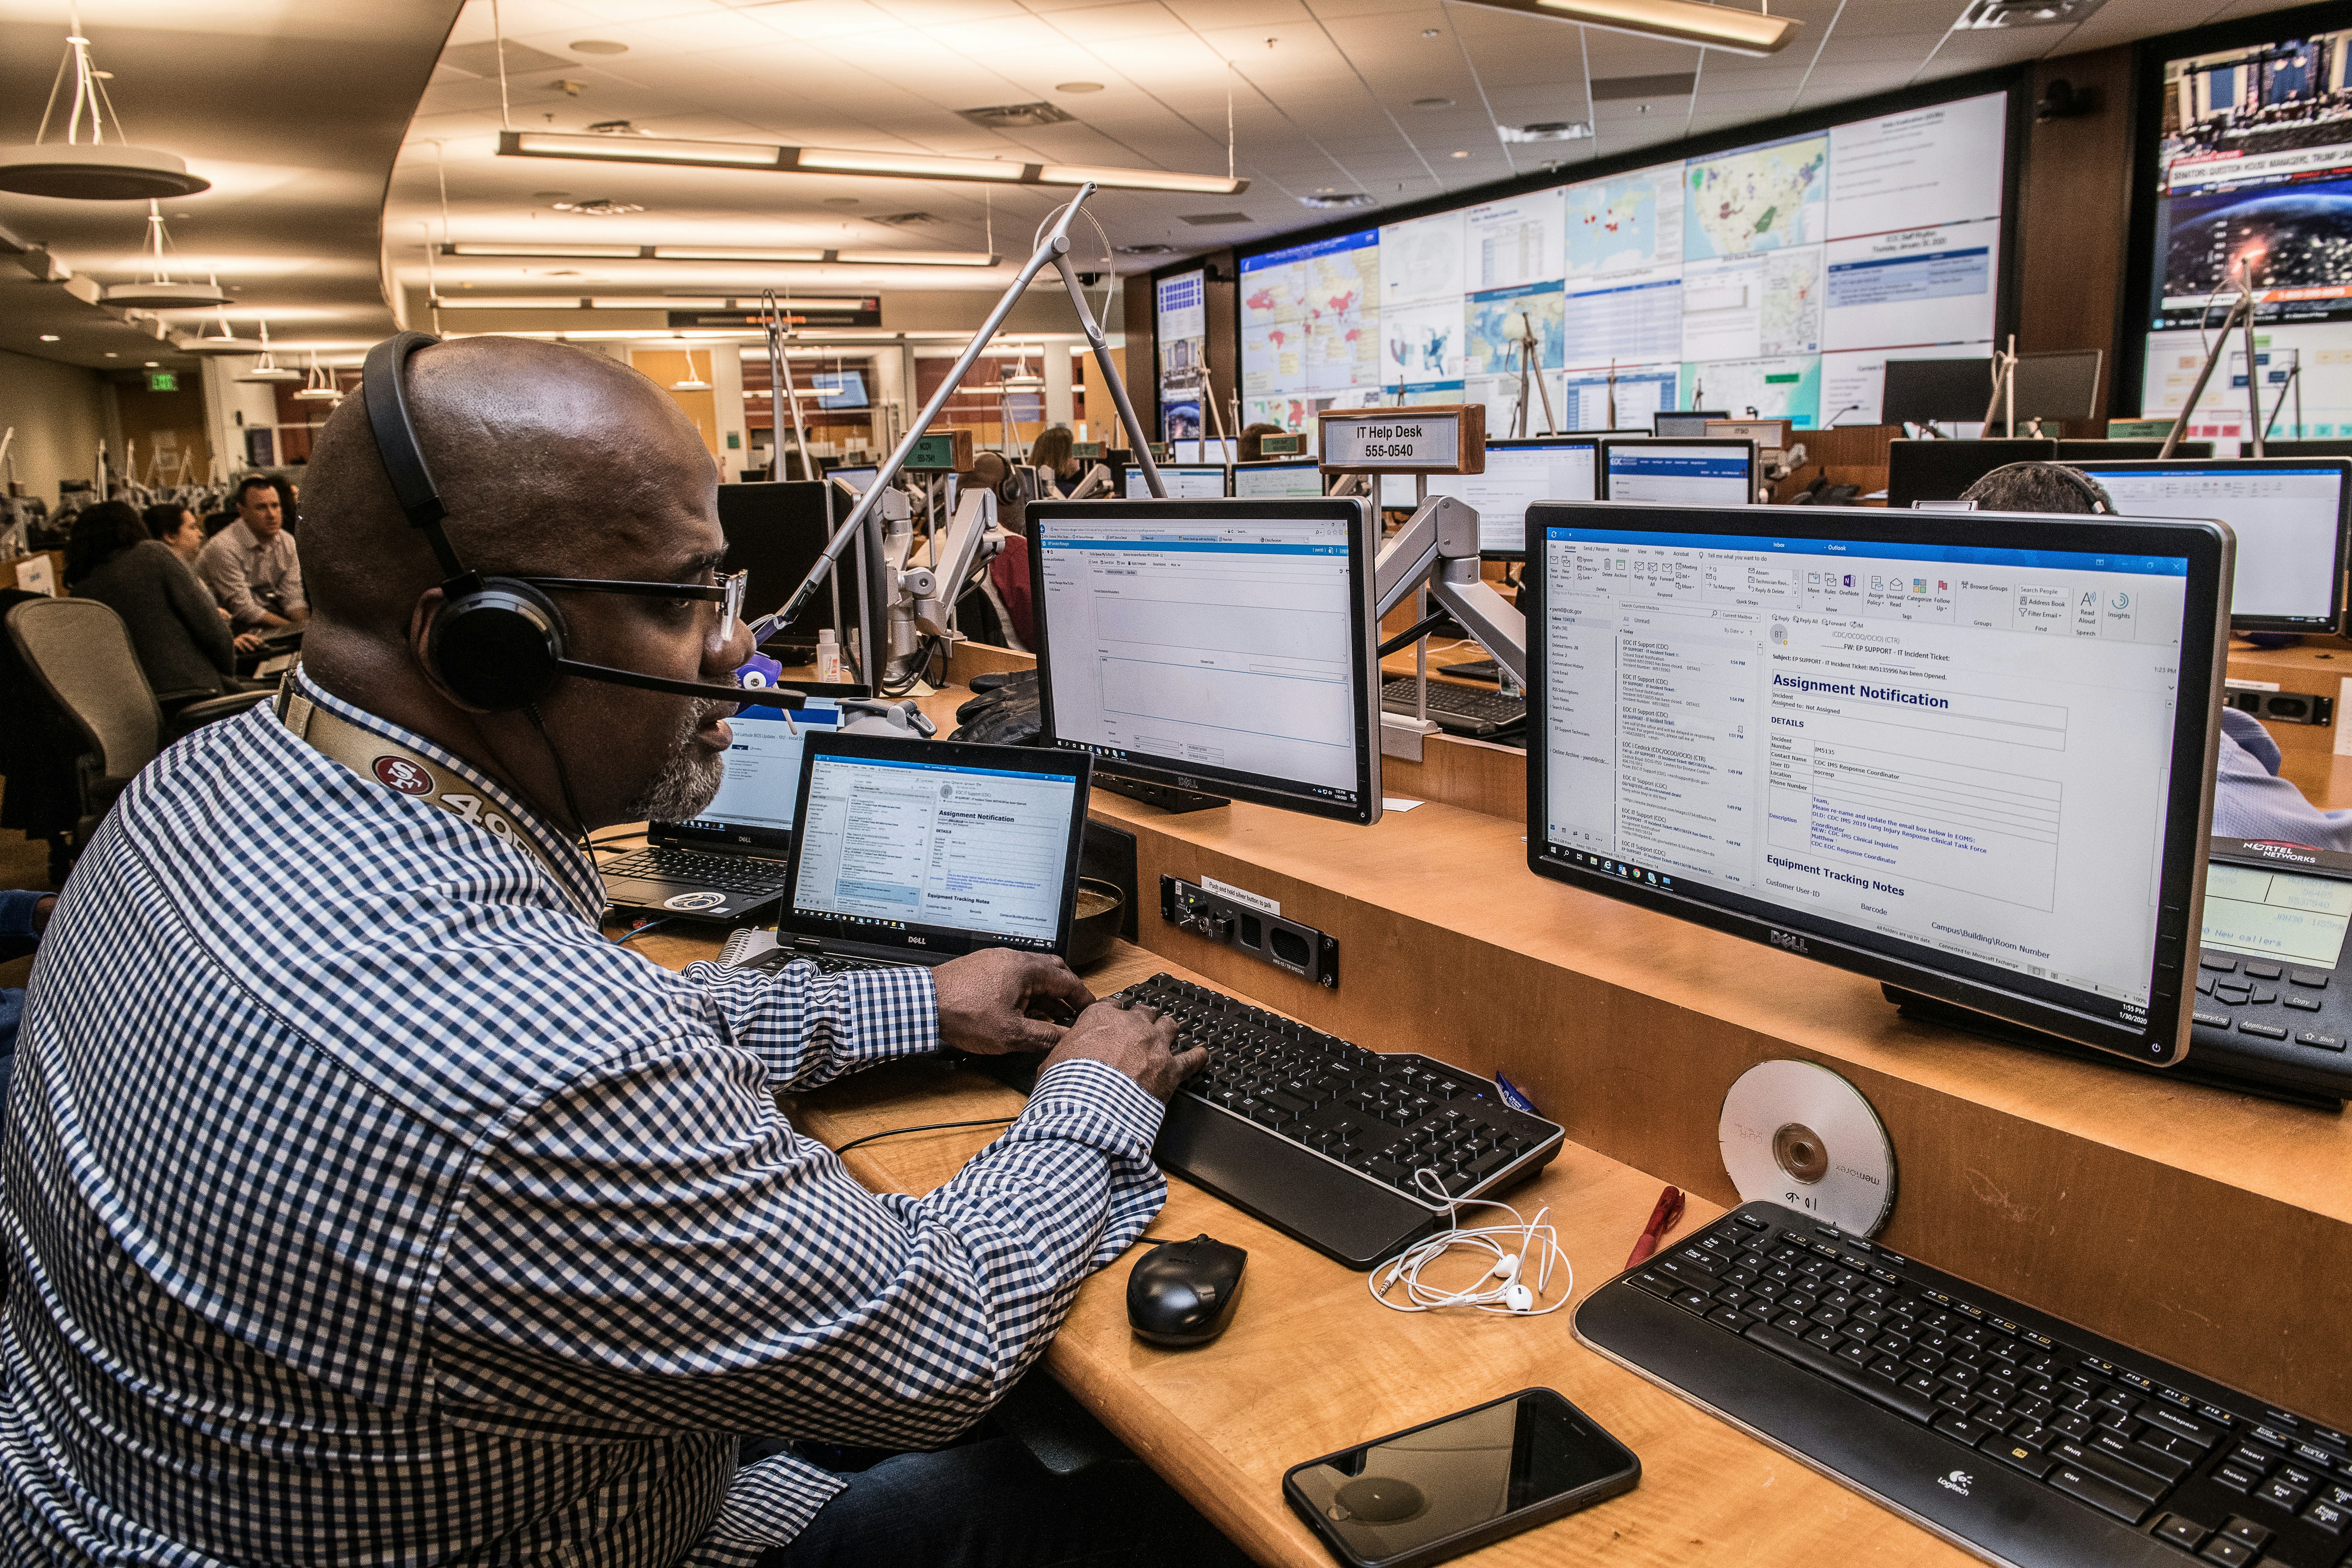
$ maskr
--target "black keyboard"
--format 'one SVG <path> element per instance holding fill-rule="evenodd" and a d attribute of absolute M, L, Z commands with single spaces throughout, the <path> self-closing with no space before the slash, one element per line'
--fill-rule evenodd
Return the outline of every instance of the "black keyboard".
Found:
<path fill-rule="evenodd" d="M 1447 685 L 1433 680 L 1428 687 L 1427 715 L 1445 731 L 1482 739 L 1524 727 L 1527 719 L 1525 698 L 1482 689 Z M 1416 711 L 1413 679 L 1397 678 L 1383 681 L 1381 702 L 1385 711 L 1411 716 Z"/>
<path fill-rule="evenodd" d="M 795 962 L 811 963 L 822 974 L 908 967 L 883 962 L 826 952 L 814 952 L 789 948 L 777 948 L 761 955 L 746 966 L 772 973 Z"/>
<path fill-rule="evenodd" d="M 1535 1173 L 1555 1157 L 1565 1137 L 1560 1126 L 1505 1106 L 1491 1081 L 1422 1055 L 1376 1053 L 1163 972 L 1118 994 L 1180 1020 L 1180 1044 L 1209 1046 L 1212 1065 L 1173 1097 L 1154 1153 L 1158 1161 L 1314 1248 L 1356 1268 L 1367 1268 L 1445 1224 L 1446 1206 L 1415 1184 L 1414 1173 L 1426 1170 L 1452 1197 L 1490 1196 Z"/>
<path fill-rule="evenodd" d="M 787 862 L 743 856 L 718 854 L 670 847 L 653 847 L 635 852 L 602 868 L 606 878 L 632 878 L 696 883 L 729 892 L 748 894 L 780 892 L 787 886 Z"/>
<path fill-rule="evenodd" d="M 1577 1335 L 1593 1348 L 1998 1563 L 2040 1568 L 2095 1563 L 2160 1568 L 2189 1562 L 2336 1568 L 2352 1546 L 2352 1440 L 2324 1427 L 1766 1202 L 1744 1206 L 1598 1290 L 1576 1312 Z"/>

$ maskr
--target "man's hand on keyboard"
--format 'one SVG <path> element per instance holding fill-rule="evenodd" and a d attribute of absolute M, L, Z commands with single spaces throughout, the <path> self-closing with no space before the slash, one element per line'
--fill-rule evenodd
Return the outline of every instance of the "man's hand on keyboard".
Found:
<path fill-rule="evenodd" d="M 1182 1082 L 1207 1065 L 1209 1054 L 1204 1047 L 1175 1051 L 1178 1023 L 1142 1004 L 1131 1007 L 1107 1001 L 1088 1008 L 1065 1036 L 1043 1066 L 1047 1071 L 1059 1061 L 1082 1058 L 1102 1061 L 1128 1074 L 1150 1093 L 1165 1102 Z"/>
<path fill-rule="evenodd" d="M 940 1036 L 943 1043 L 981 1056 L 1050 1050 L 1066 1037 L 1062 1026 L 1027 1016 L 1033 1006 L 1074 1017 L 1096 1001 L 1091 992 L 1058 957 L 991 947 L 945 963 L 931 971 L 938 1000 Z"/>

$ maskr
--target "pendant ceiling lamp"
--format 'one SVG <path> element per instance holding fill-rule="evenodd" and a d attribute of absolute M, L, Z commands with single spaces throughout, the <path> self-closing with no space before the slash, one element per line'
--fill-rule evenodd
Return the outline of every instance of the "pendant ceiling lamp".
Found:
<path fill-rule="evenodd" d="M 148 223 L 150 274 L 133 282 L 109 286 L 101 296 L 105 304 L 150 309 L 184 308 L 225 305 L 228 296 L 214 280 L 203 283 L 173 281 L 168 272 L 165 255 L 167 234 L 157 203 L 151 198 Z"/>
<path fill-rule="evenodd" d="M 703 378 L 695 369 L 692 351 L 688 351 L 688 374 L 687 377 L 673 384 L 671 389 L 680 391 L 699 391 L 711 390 L 712 384 Z"/>
<path fill-rule="evenodd" d="M 341 403 L 343 395 L 334 383 L 331 374 L 319 364 L 314 349 L 310 353 L 305 387 L 291 394 L 295 401 Z"/>
<path fill-rule="evenodd" d="M 251 370 L 235 379 L 241 383 L 278 383 L 303 379 L 302 373 L 294 369 L 277 366 L 269 348 L 266 321 L 259 324 L 260 351 Z"/>
<path fill-rule="evenodd" d="M 24 195 L 79 200 L 124 200 L 184 196 L 209 189 L 209 182 L 189 173 L 180 156 L 157 149 L 127 145 L 120 140 L 120 121 L 103 87 L 108 76 L 92 68 L 89 39 L 81 34 L 77 16 L 68 37 L 68 47 L 33 144 L 0 147 L 0 190 Z M 46 134 L 69 71 L 73 81 L 73 95 L 62 142 L 47 142 Z M 116 141 L 103 140 L 109 117 L 115 121 Z M 88 118 L 88 141 L 83 141 L 85 113 Z"/>
<path fill-rule="evenodd" d="M 266 346 L 260 340 L 241 338 L 233 333 L 224 309 L 216 309 L 217 332 L 208 332 L 191 338 L 177 340 L 174 345 L 181 352 L 209 355 L 256 354 Z"/>

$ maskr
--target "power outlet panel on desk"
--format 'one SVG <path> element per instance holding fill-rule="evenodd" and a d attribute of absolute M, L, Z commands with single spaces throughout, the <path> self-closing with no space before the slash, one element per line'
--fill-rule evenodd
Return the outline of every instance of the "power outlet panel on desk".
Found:
<path fill-rule="evenodd" d="M 1333 990 L 1338 985 L 1338 944 L 1336 939 L 1314 928 L 1239 902 L 1165 874 L 1160 879 L 1160 907 L 1164 921 Z"/>
<path fill-rule="evenodd" d="M 2226 704 L 2250 713 L 2263 721 L 2322 726 L 2332 726 L 2335 700 L 2331 697 L 2295 692 L 2232 688 L 2225 693 Z"/>

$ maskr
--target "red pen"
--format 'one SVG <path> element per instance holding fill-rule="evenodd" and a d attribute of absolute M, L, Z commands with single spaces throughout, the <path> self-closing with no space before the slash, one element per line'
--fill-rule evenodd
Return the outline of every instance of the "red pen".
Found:
<path fill-rule="evenodd" d="M 1652 1255 L 1664 1234 L 1672 1228 L 1681 1216 L 1685 1205 L 1684 1194 L 1670 1184 L 1662 1193 L 1645 1227 L 1624 1267 L 1630 1269 L 1641 1264 Z"/>

